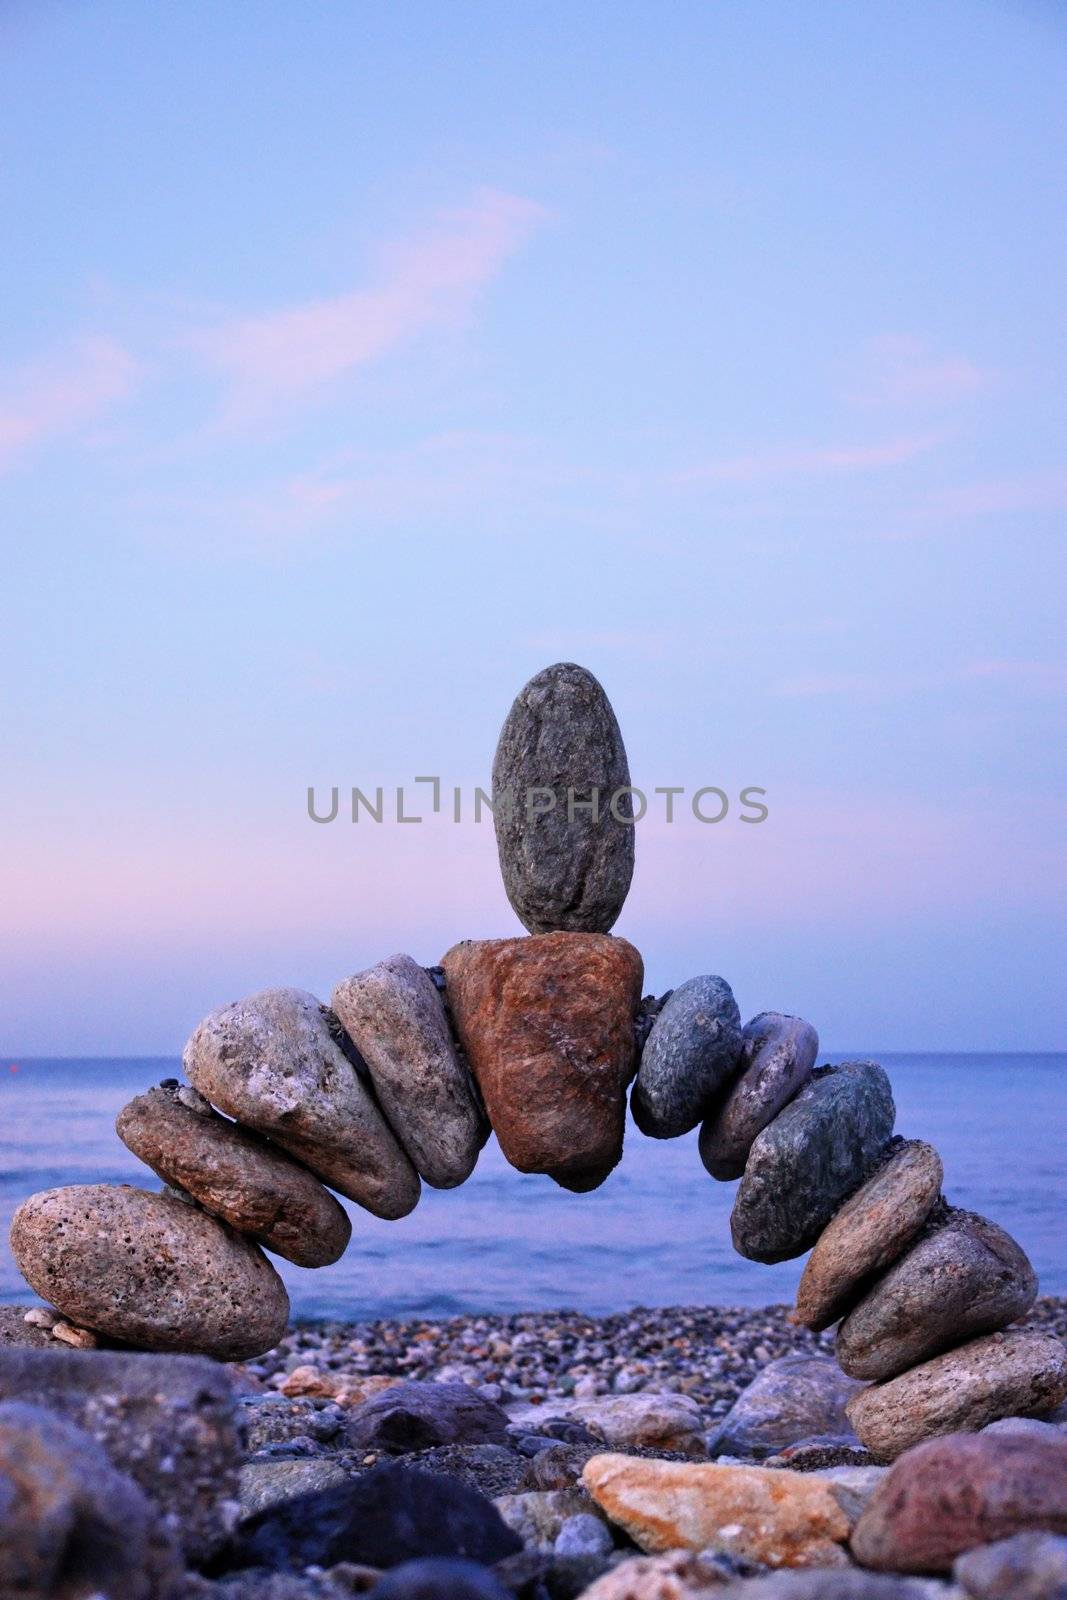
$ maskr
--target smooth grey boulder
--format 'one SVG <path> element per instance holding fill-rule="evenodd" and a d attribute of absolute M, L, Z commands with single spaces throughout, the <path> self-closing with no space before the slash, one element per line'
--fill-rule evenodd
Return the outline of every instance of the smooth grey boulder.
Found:
<path fill-rule="evenodd" d="M 998 1330 L 1024 1314 L 1037 1296 L 1037 1278 L 1022 1248 L 996 1224 L 971 1212 L 949 1208 L 944 1216 L 936 1217 L 906 1252 L 879 1278 L 838 1327 L 835 1352 L 842 1370 L 856 1378 L 876 1381 L 889 1378 L 963 1341 Z"/>
<path fill-rule="evenodd" d="M 287 1149 L 335 1190 L 379 1216 L 393 1220 L 411 1212 L 421 1193 L 418 1175 L 398 1143 L 360 1072 L 367 1071 L 332 1013 L 312 995 L 293 988 L 268 989 L 212 1012 L 197 1028 L 186 1046 L 182 1064 L 189 1080 L 213 1105 Z"/>
<path fill-rule="evenodd" d="M 457 1055 L 442 997 L 427 972 L 408 955 L 398 954 L 339 983 L 332 994 L 331 1006 L 368 1067 L 380 1105 L 398 1139 L 421 1177 L 435 1188 L 450 1188 L 461 1184 L 473 1170 L 488 1130 L 475 1097 L 469 1073 Z"/>
<path fill-rule="evenodd" d="M 655 1138 L 675 1138 L 689 1131 L 699 1123 L 709 1106 L 737 1070 L 741 1058 L 742 1038 L 739 1010 L 729 984 L 721 977 L 709 975 L 689 979 L 672 992 L 656 1017 L 645 1042 L 631 1098 L 631 1112 L 640 1131 Z"/>
<path fill-rule="evenodd" d="M 798 1441 L 820 1435 L 834 1435 L 857 1442 L 844 1407 L 860 1384 L 844 1375 L 836 1362 L 828 1356 L 794 1354 L 769 1362 L 741 1394 L 708 1439 L 708 1453 L 758 1459 L 775 1454 Z"/>
<path fill-rule="evenodd" d="M 633 875 L 635 834 L 628 762 L 619 726 L 603 688 L 588 670 L 573 663 L 560 663 L 542 670 L 521 689 L 504 721 L 493 763 L 492 786 L 494 821 L 500 866 L 508 900 L 530 933 L 569 931 L 607 933 L 620 914 Z"/>
<path fill-rule="evenodd" d="M 762 1013 L 748 1023 L 743 1030 L 738 1075 L 703 1123 L 698 1146 L 704 1166 L 713 1177 L 726 1182 L 741 1177 L 752 1144 L 760 1132 L 799 1091 L 812 1074 L 818 1051 L 818 1036 L 814 1028 L 802 1019 L 774 1012 Z"/>
<path fill-rule="evenodd" d="M 399 1454 L 453 1444 L 506 1444 L 508 1416 L 498 1404 L 483 1397 L 467 1384 L 412 1380 L 389 1387 L 352 1410 L 346 1431 L 350 1447 L 359 1450 L 378 1450 Z"/>
<path fill-rule="evenodd" d="M 144 1349 L 202 1354 L 225 1360 L 244 1360 L 264 1353 L 278 1342 L 287 1328 L 289 1303 L 283 1282 L 258 1246 L 205 1212 L 166 1196 L 125 1185 L 73 1185 L 34 1194 L 18 1207 L 11 1224 L 11 1246 L 17 1265 L 33 1289 L 74 1324 Z"/>
<path fill-rule="evenodd" d="M 1028 1531 L 972 1549 L 957 1557 L 953 1566 L 953 1578 L 972 1600 L 1063 1600 L 1067 1595 L 1067 1536 L 1041 1531 Z"/>
<path fill-rule="evenodd" d="M 854 1061 L 817 1070 L 802 1090 L 757 1137 L 752 1146 L 731 1214 L 733 1246 L 746 1258 L 771 1263 L 795 1257 L 813 1245 L 842 1202 L 867 1178 L 880 1159 L 893 1130 L 895 1111 L 889 1080 L 882 1067 L 873 1061 Z"/>
<path fill-rule="evenodd" d="M 0 1594 L 13 1600 L 143 1600 L 179 1600 L 185 1591 L 183 1568 L 173 1543 L 137 1484 L 114 1468 L 100 1446 L 82 1430 L 39 1406 L 22 1402 L 0 1404 Z"/>
<path fill-rule="evenodd" d="M 311 1457 L 279 1458 L 247 1461 L 240 1471 L 239 1497 L 242 1519 L 247 1519 L 267 1509 L 297 1497 L 344 1485 L 353 1475 L 329 1456 Z"/>
<path fill-rule="evenodd" d="M 156 1508 L 168 1533 L 174 1536 L 188 1561 L 200 1565 L 216 1554 L 228 1538 L 236 1508 L 241 1447 L 232 1388 L 226 1369 L 202 1357 L 105 1351 L 81 1352 L 56 1347 L 48 1351 L 11 1349 L 0 1351 L 0 1402 L 25 1401 L 44 1408 L 88 1434 L 105 1453 L 115 1470 L 130 1476 Z"/>

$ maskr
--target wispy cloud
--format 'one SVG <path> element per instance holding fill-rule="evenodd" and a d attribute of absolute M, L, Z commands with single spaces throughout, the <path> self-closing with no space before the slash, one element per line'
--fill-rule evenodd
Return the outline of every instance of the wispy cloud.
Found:
<path fill-rule="evenodd" d="M 673 482 L 681 485 L 693 483 L 732 483 L 749 485 L 782 479 L 878 471 L 905 463 L 930 450 L 939 441 L 935 435 L 904 437 L 867 445 L 829 445 L 776 447 L 707 462 L 674 474 Z"/>
<path fill-rule="evenodd" d="M 885 334 L 869 340 L 861 351 L 847 397 L 854 404 L 866 407 L 949 406 L 969 399 L 989 386 L 992 377 L 968 358 L 940 353 L 919 337 L 907 334 Z"/>
<path fill-rule="evenodd" d="M 54 437 L 71 435 L 129 396 L 134 388 L 140 371 L 134 358 L 113 339 L 88 335 L 48 357 L 31 361 L 0 375 L 0 469 Z"/>
<path fill-rule="evenodd" d="M 340 295 L 312 300 L 265 314 L 239 317 L 193 334 L 189 342 L 203 358 L 223 373 L 231 386 L 227 415 L 232 420 L 243 420 L 303 399 L 428 329 L 466 315 L 479 292 L 489 284 L 547 214 L 537 203 L 519 196 L 490 190 L 480 192 L 468 207 L 441 213 L 427 232 L 383 251 L 377 282 Z"/>
<path fill-rule="evenodd" d="M 1067 512 L 1067 469 L 1051 469 L 1024 474 L 985 479 L 937 492 L 926 500 L 921 509 L 922 517 L 937 520 L 948 518 L 966 518 L 1029 512 Z"/>

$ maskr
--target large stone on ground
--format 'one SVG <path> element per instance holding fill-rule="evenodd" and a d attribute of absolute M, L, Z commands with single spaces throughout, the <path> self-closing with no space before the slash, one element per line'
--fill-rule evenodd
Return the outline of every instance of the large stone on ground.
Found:
<path fill-rule="evenodd" d="M 701 1409 L 691 1396 L 670 1391 L 661 1393 L 649 1392 L 604 1396 L 589 1400 L 572 1402 L 567 1414 L 584 1424 L 594 1436 L 615 1449 L 634 1447 L 656 1448 L 678 1454 L 701 1457 L 707 1454 Z"/>
<path fill-rule="evenodd" d="M 1067 1533 L 1067 1441 L 1036 1440 L 1022 1437 L 960 1434 L 931 1440 L 905 1453 L 894 1465 L 865 1508 L 852 1534 L 852 1552 L 863 1565 L 881 1570 L 932 1573 L 949 1571 L 956 1557 L 967 1550 L 1029 1530 Z"/>
<path fill-rule="evenodd" d="M 603 688 L 591 673 L 574 663 L 560 663 L 542 670 L 521 689 L 502 727 L 492 770 L 493 811 L 500 866 L 507 897 L 523 925 L 534 935 L 558 930 L 606 934 L 620 914 L 633 874 L 635 830 L 627 757 L 618 723 Z"/>
<path fill-rule="evenodd" d="M 881 1066 L 871 1061 L 854 1061 L 818 1070 L 800 1092 L 754 1140 L 731 1214 L 732 1239 L 737 1252 L 750 1259 L 771 1263 L 795 1257 L 811 1247 L 844 1200 L 872 1173 L 892 1133 L 895 1111 L 889 1080 Z"/>
<path fill-rule="evenodd" d="M 920 1140 L 904 1141 L 891 1150 L 887 1159 L 842 1207 L 821 1234 L 803 1270 L 796 1297 L 795 1320 L 816 1331 L 827 1328 L 843 1314 L 862 1291 L 866 1280 L 895 1261 L 923 1226 L 938 1200 L 943 1176 L 942 1162 L 935 1148 Z"/>
<path fill-rule="evenodd" d="M 216 1107 L 284 1147 L 334 1189 L 379 1216 L 392 1220 L 410 1213 L 421 1193 L 418 1175 L 401 1148 L 360 1074 L 367 1071 L 334 1015 L 312 995 L 294 988 L 271 989 L 215 1010 L 197 1027 L 186 1047 L 182 1061 L 188 1078 Z"/>
<path fill-rule="evenodd" d="M 289 1304 L 284 1284 L 258 1246 L 211 1216 L 180 1201 L 132 1187 L 100 1184 L 53 1189 L 31 1196 L 16 1210 L 11 1227 L 11 1247 L 18 1267 L 33 1289 L 73 1322 L 129 1344 L 152 1350 L 205 1354 L 225 1360 L 249 1359 L 275 1346 L 287 1328 Z"/>
<path fill-rule="evenodd" d="M 861 1442 L 878 1458 L 890 1461 L 912 1446 L 935 1436 L 980 1429 L 1001 1417 L 1048 1414 L 1067 1397 L 1067 1349 L 1057 1337 L 1036 1330 L 1020 1329 L 986 1335 L 934 1358 L 886 1382 L 863 1389 L 848 1402 L 846 1412 Z"/>
<path fill-rule="evenodd" d="M 437 1189 L 459 1186 L 472 1173 L 486 1132 L 467 1069 L 458 1059 L 443 1001 L 429 974 L 409 956 L 400 954 L 343 981 L 334 990 L 330 1005 L 367 1065 L 379 1103 L 399 1141 L 422 1178 Z"/>
<path fill-rule="evenodd" d="M 431 1557 L 405 1563 L 389 1572 L 374 1586 L 373 1593 L 377 1600 L 510 1600 L 510 1592 L 491 1571 L 472 1561 L 446 1557 Z"/>
<path fill-rule="evenodd" d="M 1037 1278 L 1022 1248 L 998 1226 L 979 1215 L 953 1208 L 930 1224 L 910 1249 L 881 1276 L 838 1327 L 835 1352 L 843 1371 L 859 1379 L 878 1380 L 889 1378 L 964 1340 L 1002 1328 L 1028 1311 L 1037 1295 Z"/>
<path fill-rule="evenodd" d="M 621 1526 L 641 1549 L 652 1554 L 678 1548 L 716 1550 L 774 1566 L 844 1566 L 848 1560 L 843 1547 L 849 1535 L 849 1518 L 825 1481 L 785 1469 L 671 1462 L 608 1454 L 591 1458 L 582 1473 L 586 1488 L 611 1521 Z"/>
<path fill-rule="evenodd" d="M 1067 1595 L 1067 1537 L 1045 1532 L 1024 1532 L 971 1550 L 958 1557 L 953 1566 L 953 1576 L 957 1584 L 974 1600 L 1063 1600 Z"/>
<path fill-rule="evenodd" d="M 654 1556 L 633 1556 L 623 1561 L 582 1592 L 582 1600 L 704 1600 L 734 1593 L 733 1580 L 743 1572 L 761 1570 L 753 1564 L 736 1561 L 720 1552 L 676 1550 Z"/>
<path fill-rule="evenodd" d="M 643 965 L 639 954 L 627 941 L 602 934 L 557 932 L 530 938 L 463 942 L 453 947 L 442 960 L 454 1023 L 479 1085 L 494 1130 L 506 1159 L 521 1171 L 547 1173 L 568 1189 L 585 1190 L 601 1183 L 622 1156 L 626 1090 L 635 1066 L 634 1016 L 641 996 Z"/>
<path fill-rule="evenodd" d="M 352 1229 L 346 1212 L 311 1172 L 260 1136 L 218 1115 L 197 1090 L 170 1080 L 136 1097 L 118 1114 L 116 1132 L 129 1149 L 167 1183 L 186 1191 L 203 1207 L 239 1231 L 254 1236 L 265 1247 L 301 1266 L 320 1267 L 338 1260 L 348 1243 Z"/>
<path fill-rule="evenodd" d="M 813 1070 L 818 1051 L 818 1036 L 814 1028 L 800 1018 L 766 1011 L 749 1022 L 743 1030 L 738 1076 L 703 1122 L 698 1149 L 705 1168 L 715 1178 L 725 1181 L 739 1178 L 744 1171 L 749 1151 L 756 1137 L 807 1082 Z"/>
<path fill-rule="evenodd" d="M 737 1069 L 741 1055 L 740 1013 L 729 985 L 723 978 L 708 975 L 689 979 L 671 993 L 654 1021 L 644 1046 L 631 1098 L 631 1111 L 639 1130 L 656 1138 L 675 1138 L 694 1128 Z"/>
<path fill-rule="evenodd" d="M 352 1410 L 347 1425 L 347 1437 L 351 1448 L 399 1454 L 453 1444 L 506 1443 L 508 1417 L 501 1407 L 464 1383 L 444 1383 L 413 1380 L 393 1385 Z"/>
<path fill-rule="evenodd" d="M 353 1475 L 330 1456 L 312 1456 L 253 1460 L 246 1462 L 240 1471 L 239 1499 L 241 1517 L 244 1521 L 271 1507 L 302 1496 L 345 1484 Z"/>
<path fill-rule="evenodd" d="M 829 1435 L 849 1437 L 853 1433 L 845 1413 L 845 1404 L 859 1386 L 843 1374 L 834 1360 L 818 1355 L 794 1354 L 769 1362 L 736 1400 L 707 1442 L 711 1453 L 756 1458 L 770 1456 L 800 1440 Z"/>
<path fill-rule="evenodd" d="M 51 1351 L 0 1350 L 0 1402 L 23 1400 L 48 1409 L 93 1437 L 117 1470 L 130 1476 L 154 1504 L 166 1529 L 177 1540 L 189 1562 L 202 1563 L 214 1555 L 226 1541 L 237 1513 L 238 1470 L 241 1448 L 231 1384 L 226 1370 L 201 1357 L 139 1354 L 110 1351 L 80 1352 L 54 1347 Z"/>
<path fill-rule="evenodd" d="M 853 1570 L 833 1571 L 782 1572 L 754 1578 L 726 1591 L 722 1600 L 958 1600 L 937 1581 Z"/>
<path fill-rule="evenodd" d="M 243 1525 L 239 1556 L 241 1564 L 296 1569 L 311 1564 L 328 1565 L 344 1560 L 388 1569 L 408 1560 L 431 1556 L 462 1556 L 489 1565 L 522 1549 L 520 1538 L 507 1527 L 490 1501 L 477 1490 L 449 1474 L 424 1472 L 391 1463 L 373 1468 L 347 1484 L 287 1501 L 263 1512 Z"/>
<path fill-rule="evenodd" d="M 15 1600 L 83 1600 L 92 1595 L 105 1600 L 179 1600 L 184 1593 L 183 1569 L 175 1547 L 137 1484 L 114 1468 L 100 1446 L 86 1433 L 41 1407 L 21 1402 L 0 1404 L 0 1594 Z"/>

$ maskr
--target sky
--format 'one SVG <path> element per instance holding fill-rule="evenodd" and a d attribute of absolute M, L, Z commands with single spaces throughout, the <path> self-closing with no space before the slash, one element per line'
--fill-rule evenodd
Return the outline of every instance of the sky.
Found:
<path fill-rule="evenodd" d="M 427 809 L 418 774 L 470 794 L 487 779 L 499 725 L 522 682 L 554 659 L 585 663 L 612 697 L 638 786 L 720 786 L 734 802 L 720 824 L 651 811 L 638 827 L 635 884 L 616 929 L 639 947 L 656 993 L 702 971 L 726 976 L 746 1017 L 769 1007 L 809 1017 L 827 1049 L 1064 1049 L 1063 911 L 1067 881 L 1064 598 L 1067 13 L 1041 0 L 899 0 L 892 6 L 782 0 L 346 4 L 5 0 L 0 15 L 5 110 L 0 129 L 0 443 L 2 679 L 0 1051 L 17 1055 L 172 1054 L 213 1006 L 278 983 L 327 995 L 340 978 L 401 949 L 431 964 L 457 939 L 520 932 L 500 884 L 490 820 L 313 824 L 306 793 L 407 785 L 410 810 Z M 746 785 L 766 790 L 767 821 L 745 826 L 736 798 Z"/>

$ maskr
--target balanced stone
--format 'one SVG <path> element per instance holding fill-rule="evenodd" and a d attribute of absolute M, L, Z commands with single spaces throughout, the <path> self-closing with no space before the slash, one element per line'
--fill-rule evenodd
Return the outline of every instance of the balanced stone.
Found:
<path fill-rule="evenodd" d="M 1030 1262 L 1019 1245 L 997 1225 L 978 1215 L 953 1208 L 932 1222 L 904 1256 L 894 1263 L 839 1325 L 835 1351 L 842 1370 L 854 1377 L 872 1380 L 887 1379 L 964 1340 L 1000 1329 L 1027 1312 L 1037 1295 L 1037 1279 Z"/>
<path fill-rule="evenodd" d="M 641 1132 L 657 1138 L 674 1138 L 686 1133 L 698 1124 L 711 1102 L 736 1071 L 741 1053 L 740 1014 L 729 984 L 719 976 L 702 976 L 688 980 L 673 991 L 655 1019 L 645 1043 L 631 1099 L 631 1111 Z"/>
<path fill-rule="evenodd" d="M 214 1105 L 283 1146 L 337 1191 L 381 1217 L 394 1220 L 412 1211 L 421 1192 L 418 1175 L 402 1150 L 360 1073 L 367 1071 L 332 1013 L 308 992 L 286 988 L 270 990 L 217 1009 L 199 1025 L 186 1047 L 183 1063 L 187 1077 Z"/>
<path fill-rule="evenodd" d="M 333 992 L 331 1006 L 368 1067 L 378 1100 L 400 1142 L 421 1177 L 434 1187 L 449 1188 L 461 1184 L 472 1172 L 487 1131 L 466 1069 L 457 1057 L 443 1001 L 429 974 L 409 956 L 400 954 L 341 982 Z"/>
<path fill-rule="evenodd" d="M 639 953 L 626 941 L 601 934 L 557 932 L 528 938 L 463 942 L 451 948 L 442 961 L 454 1022 L 506 1160 L 521 1171 L 547 1173 L 565 1187 L 583 1191 L 600 1184 L 622 1156 L 626 1090 L 635 1068 L 634 1016 L 641 996 L 643 965 Z"/>
<path fill-rule="evenodd" d="M 754 1140 L 730 1218 L 734 1248 L 749 1259 L 774 1263 L 794 1257 L 809 1249 L 846 1197 L 873 1171 L 892 1133 L 895 1110 L 888 1078 L 879 1064 L 869 1061 L 854 1061 L 818 1070 L 800 1092 Z"/>
<path fill-rule="evenodd" d="M 241 1232 L 253 1235 L 267 1248 L 301 1266 L 320 1267 L 338 1260 L 349 1242 L 351 1227 L 346 1211 L 306 1168 L 258 1135 L 219 1116 L 196 1090 L 173 1082 L 153 1088 L 132 1100 L 119 1114 L 115 1129 L 128 1148 L 169 1184 L 181 1188 L 207 1210 Z"/>
<path fill-rule="evenodd" d="M 751 1147 L 756 1137 L 799 1091 L 812 1074 L 818 1050 L 818 1036 L 813 1026 L 798 1018 L 768 1011 L 748 1022 L 742 1035 L 739 1075 L 705 1121 L 700 1134 L 699 1149 L 704 1166 L 714 1178 L 726 1181 L 741 1177 Z"/>
<path fill-rule="evenodd" d="M 154 1350 L 184 1351 L 235 1360 L 253 1358 L 274 1346 L 286 1331 L 289 1305 L 283 1282 L 256 1244 L 200 1210 L 139 1188 L 98 1184 L 47 1190 L 30 1197 L 16 1210 L 11 1227 L 11 1247 L 18 1266 L 33 1289 L 75 1323 L 130 1344 Z"/>
<path fill-rule="evenodd" d="M 891 1149 L 889 1157 L 843 1206 L 820 1236 L 804 1268 L 797 1293 L 794 1320 L 818 1332 L 837 1320 L 861 1291 L 865 1280 L 894 1262 L 925 1223 L 938 1198 L 943 1176 L 942 1162 L 934 1147 L 915 1139 Z"/>
<path fill-rule="evenodd" d="M 1032 1329 L 1014 1329 L 980 1337 L 911 1369 L 886 1382 L 863 1389 L 848 1402 L 846 1412 L 861 1442 L 878 1458 L 890 1461 L 912 1446 L 932 1437 L 962 1431 L 975 1431 L 1004 1416 L 1045 1415 L 1067 1398 L 1067 1348 L 1054 1336 Z"/>
<path fill-rule="evenodd" d="M 1067 1439 L 1051 1441 L 1004 1436 L 953 1435 L 919 1445 L 898 1460 L 872 1495 L 853 1532 L 852 1549 L 860 1563 L 876 1569 L 909 1572 L 947 1572 L 961 1552 L 1033 1529 L 1067 1533 Z"/>
<path fill-rule="evenodd" d="M 493 764 L 492 783 L 494 822 L 501 870 L 508 899 L 522 923 L 532 934 L 555 931 L 608 932 L 620 914 L 633 874 L 635 830 L 628 763 L 618 723 L 603 688 L 589 671 L 570 662 L 544 668 L 520 691 L 503 725 Z"/>

